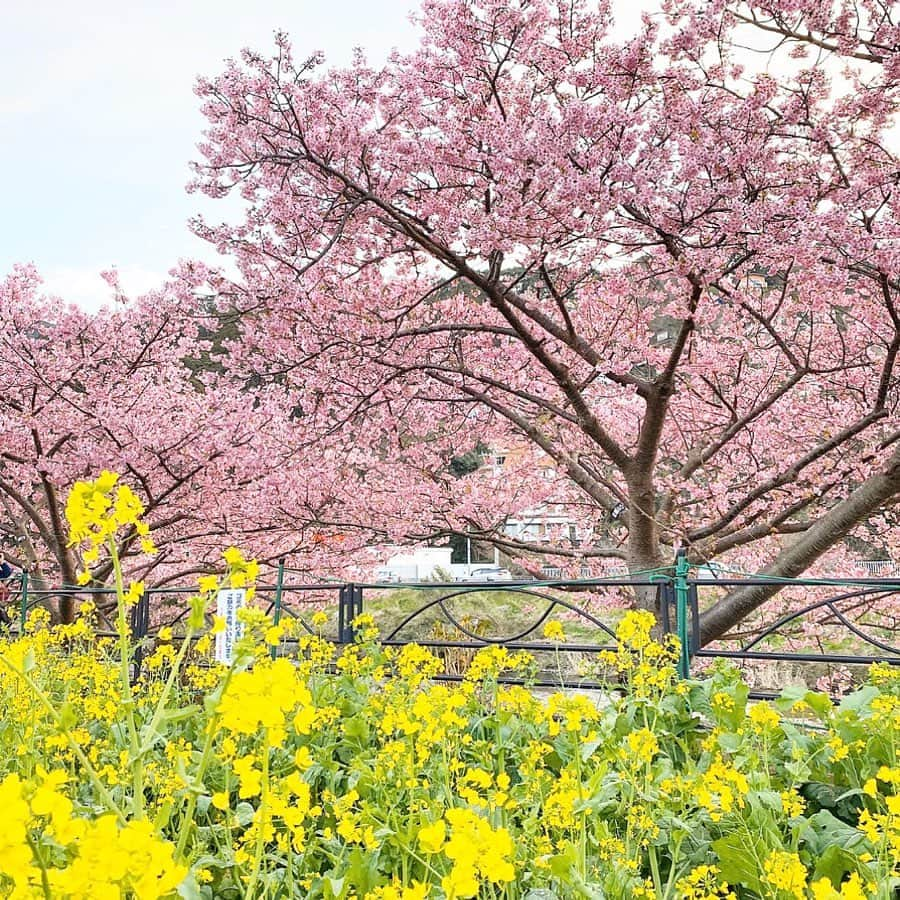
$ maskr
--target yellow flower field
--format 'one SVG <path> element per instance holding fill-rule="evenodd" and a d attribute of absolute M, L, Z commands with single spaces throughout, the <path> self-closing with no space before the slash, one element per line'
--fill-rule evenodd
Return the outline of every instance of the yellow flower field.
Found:
<path fill-rule="evenodd" d="M 43 610 L 32 615 L 24 636 L 0 640 L 0 895 L 9 897 L 368 898 L 473 898 L 544 900 L 575 898 L 896 898 L 900 878 L 900 671 L 873 666 L 867 684 L 835 706 L 824 694 L 792 692 L 772 704 L 752 704 L 738 674 L 723 666 L 702 681 L 679 681 L 674 666 L 678 647 L 654 642 L 648 613 L 628 613 L 619 629 L 619 649 L 606 660 L 621 682 L 607 699 L 559 693 L 542 700 L 524 686 L 501 684 L 505 673 L 527 680 L 534 667 L 530 657 L 495 646 L 480 651 L 460 682 L 438 681 L 443 663 L 422 647 L 381 648 L 370 620 L 357 621 L 357 644 L 339 649 L 317 635 L 296 634 L 296 654 L 270 656 L 290 629 L 249 608 L 233 666 L 211 662 L 209 634 L 201 634 L 204 611 L 222 583 L 251 585 L 256 567 L 231 548 L 226 579 L 205 582 L 193 602 L 186 635 L 163 634 L 134 685 L 125 609 L 141 588 L 119 584 L 119 634 L 114 640 L 95 637 L 90 602 L 75 624 L 51 627 Z M 69 501 L 73 538 L 99 553 L 110 552 L 114 530 L 140 523 L 140 504 L 106 474 Z"/>

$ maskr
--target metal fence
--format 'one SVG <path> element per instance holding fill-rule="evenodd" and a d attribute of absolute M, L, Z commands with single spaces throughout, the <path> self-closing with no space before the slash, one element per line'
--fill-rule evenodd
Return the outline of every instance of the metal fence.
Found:
<path fill-rule="evenodd" d="M 739 664 L 743 669 L 776 671 L 782 680 L 796 678 L 807 681 L 818 673 L 822 688 L 836 694 L 843 679 L 847 688 L 853 686 L 861 667 L 876 663 L 900 665 L 900 582 L 883 579 L 865 578 L 846 581 L 815 579 L 776 580 L 779 592 L 763 609 L 767 617 L 756 616 L 752 627 L 739 627 L 720 638 L 701 645 L 700 628 L 703 612 L 723 592 L 761 586 L 772 587 L 772 579 L 723 577 L 713 580 L 688 579 L 688 657 L 690 670 L 696 672 L 712 660 L 725 659 Z M 784 684 L 769 685 L 776 689 Z"/>
<path fill-rule="evenodd" d="M 394 646 L 416 643 L 433 649 L 448 661 L 447 677 L 456 677 L 451 661 L 458 668 L 480 648 L 493 645 L 531 652 L 556 671 L 537 682 L 579 688 L 601 686 L 594 663 L 601 652 L 615 649 L 615 626 L 622 609 L 641 591 L 645 605 L 656 605 L 661 633 L 680 637 L 679 674 L 688 678 L 716 659 L 727 659 L 745 666 L 760 665 L 849 667 L 876 662 L 900 666 L 900 581 L 883 579 L 774 579 L 728 574 L 723 570 L 691 567 L 682 553 L 672 566 L 636 575 L 595 579 L 470 583 L 293 583 L 281 563 L 275 584 L 256 586 L 263 608 L 277 621 L 289 615 L 309 634 L 322 632 L 311 623 L 312 612 L 323 611 L 329 616 L 324 636 L 341 646 L 354 642 L 354 619 L 365 611 L 374 613 L 383 645 Z M 773 583 L 779 590 L 755 621 L 703 646 L 700 641 L 702 614 L 728 591 Z M 149 588 L 131 611 L 131 628 L 140 648 L 161 625 L 177 626 L 187 613 L 187 597 L 197 592 L 193 587 Z M 73 588 L 34 589 L 25 575 L 11 591 L 20 630 L 30 609 L 65 597 L 114 605 L 115 591 L 109 588 Z M 543 628 L 553 619 L 564 619 L 568 636 L 565 642 L 544 637 Z"/>

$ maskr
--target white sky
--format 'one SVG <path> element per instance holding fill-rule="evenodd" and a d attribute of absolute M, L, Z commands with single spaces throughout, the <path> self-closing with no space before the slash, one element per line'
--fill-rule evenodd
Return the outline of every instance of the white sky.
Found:
<path fill-rule="evenodd" d="M 411 46 L 414 32 L 407 18 L 408 0 L 154 0 L 81 0 L 5 0 L 0 28 L 0 171 L 3 175 L 0 211 L 0 279 L 15 262 L 34 262 L 44 277 L 48 291 L 89 306 L 110 297 L 97 272 L 116 264 L 127 292 L 139 292 L 158 284 L 179 257 L 211 258 L 210 250 L 187 231 L 186 222 L 203 201 L 183 191 L 203 124 L 192 88 L 197 74 L 217 74 L 224 60 L 247 46 L 269 51 L 275 29 L 288 30 L 298 51 L 323 49 L 333 64 L 348 62 L 354 45 L 366 47 L 373 60 L 383 58 L 393 46 Z"/>
<path fill-rule="evenodd" d="M 415 33 L 407 17 L 416 0 L 134 0 L 5 0 L 0 29 L 0 172 L 4 173 L 0 207 L 0 279 L 17 262 L 33 262 L 44 277 L 47 291 L 89 307 L 110 300 L 110 289 L 100 280 L 98 272 L 116 265 L 126 293 L 134 294 L 158 285 L 179 258 L 213 259 L 212 251 L 188 232 L 186 220 L 202 207 L 203 199 L 183 191 L 203 124 L 192 88 L 197 74 L 217 74 L 224 60 L 247 46 L 268 52 L 275 29 L 290 33 L 297 56 L 323 49 L 330 63 L 345 64 L 355 46 L 364 47 L 373 63 L 382 60 L 392 47 L 411 48 Z M 620 24 L 627 30 L 655 0 L 620 0 Z"/>

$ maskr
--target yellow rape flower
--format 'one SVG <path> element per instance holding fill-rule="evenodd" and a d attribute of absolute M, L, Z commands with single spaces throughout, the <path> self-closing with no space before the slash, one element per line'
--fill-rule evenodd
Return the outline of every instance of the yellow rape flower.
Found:
<path fill-rule="evenodd" d="M 234 760 L 232 767 L 240 782 L 239 799 L 245 799 L 256 796 L 260 793 L 262 772 L 256 767 L 256 758 L 252 755 L 247 755 Z"/>
<path fill-rule="evenodd" d="M 439 819 L 434 823 L 420 828 L 418 835 L 419 846 L 427 853 L 433 854 L 440 852 L 444 844 L 446 836 L 446 825 L 443 819 Z"/>
<path fill-rule="evenodd" d="M 566 642 L 566 636 L 562 624 L 554 619 L 545 623 L 543 630 L 543 636 L 547 639 L 553 641 L 562 642 Z"/>
<path fill-rule="evenodd" d="M 798 900 L 804 900 L 807 880 L 807 870 L 797 854 L 783 851 L 773 851 L 766 859 L 764 863 L 764 881 L 776 888 L 786 892 Z"/>
<path fill-rule="evenodd" d="M 805 810 L 805 803 L 802 797 L 798 793 L 795 787 L 781 793 L 782 809 L 785 814 L 790 818 L 801 816 Z"/>
<path fill-rule="evenodd" d="M 679 880 L 676 884 L 677 895 L 683 900 L 716 900 L 721 897 L 725 900 L 735 900 L 735 894 L 729 889 L 727 884 L 722 878 L 717 867 L 709 865 L 701 865 L 696 867 L 685 877 Z"/>
<path fill-rule="evenodd" d="M 246 562 L 240 550 L 233 546 L 229 546 L 222 554 L 224 561 L 231 567 L 245 566 Z"/>
<path fill-rule="evenodd" d="M 640 650 L 649 646 L 652 642 L 651 633 L 652 629 L 655 624 L 655 617 L 648 610 L 629 611 L 623 618 L 616 629 L 616 637 L 621 644 L 633 650 Z"/>
<path fill-rule="evenodd" d="M 145 592 L 145 585 L 143 581 L 131 581 L 128 588 L 123 596 L 123 600 L 127 607 L 138 602 Z"/>
<path fill-rule="evenodd" d="M 654 733 L 646 728 L 627 734 L 626 741 L 628 756 L 641 764 L 649 763 L 659 751 L 659 743 Z"/>
<path fill-rule="evenodd" d="M 298 680 L 296 669 L 289 660 L 283 658 L 268 662 L 260 662 L 254 669 L 238 672 L 232 678 L 227 690 L 220 700 L 219 709 L 223 728 L 235 734 L 251 735 L 263 728 L 280 729 L 285 727 L 288 714 L 292 712 L 298 704 L 307 707 L 312 706 L 312 697 L 307 687 Z"/>
<path fill-rule="evenodd" d="M 865 884 L 858 872 L 853 872 L 846 881 L 841 884 L 839 891 L 834 888 L 830 878 L 824 877 L 819 879 L 809 885 L 814 900 L 867 900 L 876 893 L 877 886 L 871 883 Z"/>
<path fill-rule="evenodd" d="M 218 577 L 215 575 L 203 575 L 198 580 L 198 586 L 201 593 L 210 593 L 216 591 L 218 588 Z"/>
<path fill-rule="evenodd" d="M 756 732 L 761 733 L 770 732 L 780 725 L 780 716 L 767 702 L 758 702 L 750 707 L 747 714 L 753 728 Z"/>

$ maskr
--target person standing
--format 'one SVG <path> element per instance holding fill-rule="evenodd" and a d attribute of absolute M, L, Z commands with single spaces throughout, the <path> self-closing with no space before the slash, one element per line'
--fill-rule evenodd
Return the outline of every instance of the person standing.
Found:
<path fill-rule="evenodd" d="M 2 554 L 0 554 L 0 623 L 8 628 L 11 624 L 11 620 L 6 610 L 6 605 L 10 596 L 10 586 L 14 573 L 12 566 L 6 561 Z"/>

